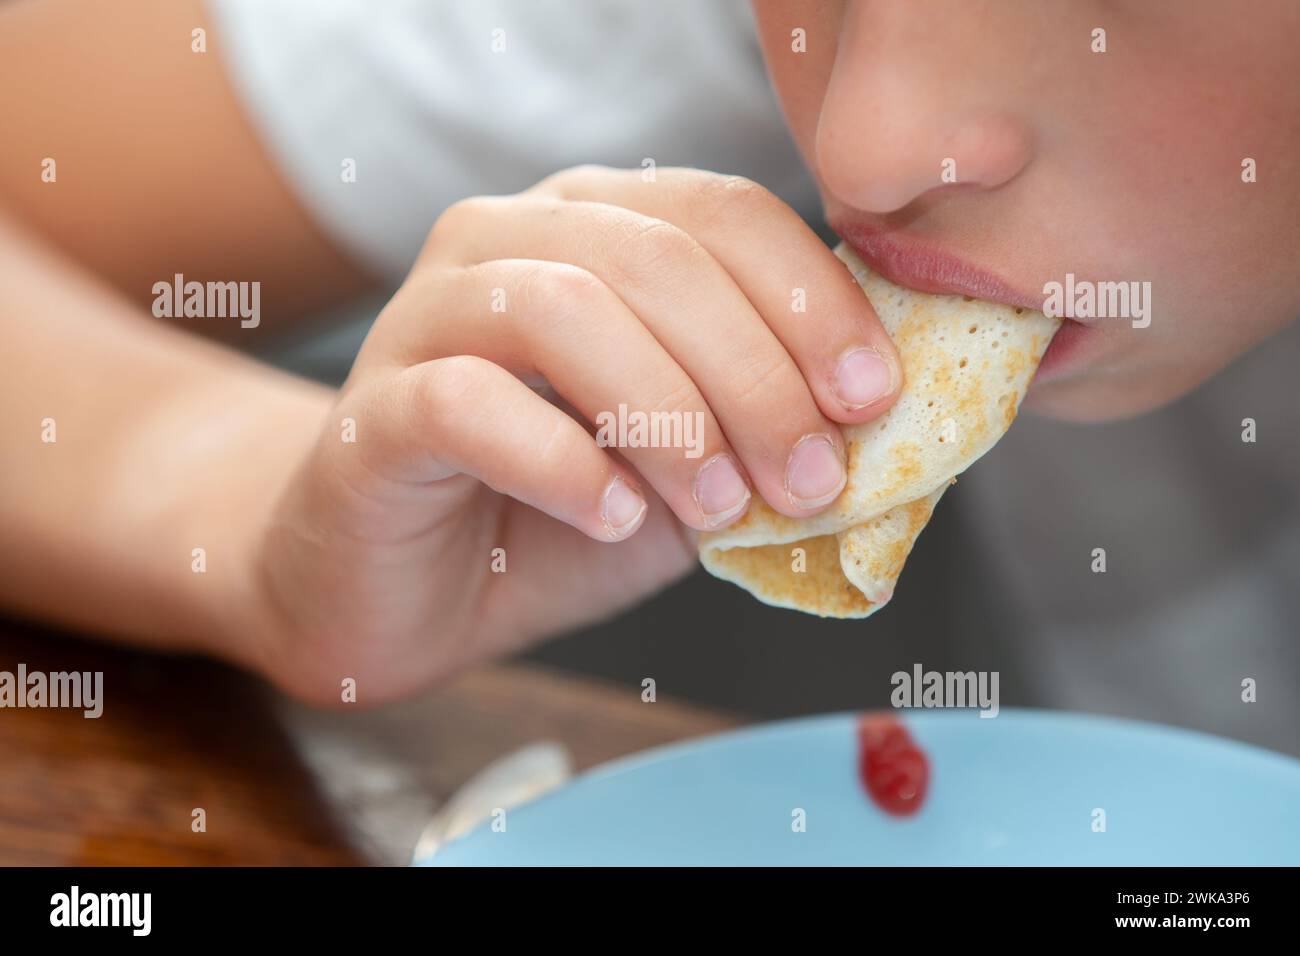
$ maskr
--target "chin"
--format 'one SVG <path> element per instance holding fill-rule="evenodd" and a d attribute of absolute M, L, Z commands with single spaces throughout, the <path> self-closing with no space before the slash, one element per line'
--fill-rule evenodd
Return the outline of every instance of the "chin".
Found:
<path fill-rule="evenodd" d="M 1089 424 L 1110 422 L 1133 418 L 1160 408 L 1185 394 L 1189 389 L 1155 385 L 1136 376 L 1108 373 L 1102 376 L 1087 375 L 1033 383 L 1022 405 L 1022 411 L 1035 416 L 1070 422 Z"/>

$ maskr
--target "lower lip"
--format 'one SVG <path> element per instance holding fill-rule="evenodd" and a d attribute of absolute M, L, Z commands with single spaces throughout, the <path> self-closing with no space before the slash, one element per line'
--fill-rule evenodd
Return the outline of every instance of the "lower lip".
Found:
<path fill-rule="evenodd" d="M 1048 380 L 1058 377 L 1069 369 L 1071 365 L 1076 364 L 1082 353 L 1082 346 L 1088 339 L 1091 331 L 1089 327 L 1067 318 L 1055 334 L 1040 363 L 1036 376 L 1035 381 Z"/>

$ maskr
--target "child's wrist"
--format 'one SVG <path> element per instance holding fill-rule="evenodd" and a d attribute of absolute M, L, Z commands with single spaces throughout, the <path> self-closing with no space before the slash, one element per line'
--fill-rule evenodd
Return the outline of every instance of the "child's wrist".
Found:
<path fill-rule="evenodd" d="M 195 530 L 190 535 L 210 539 L 214 549 L 208 554 L 207 581 L 201 583 L 196 595 L 197 620 L 193 635 L 202 651 L 231 661 L 281 684 L 279 648 L 282 644 L 287 622 L 274 599 L 273 576 L 277 570 L 268 566 L 267 541 L 274 528 L 279 504 L 295 479 L 318 435 L 330 402 L 323 393 L 311 401 L 284 409 L 258 426 L 257 432 L 221 481 L 199 488 L 192 499 Z"/>

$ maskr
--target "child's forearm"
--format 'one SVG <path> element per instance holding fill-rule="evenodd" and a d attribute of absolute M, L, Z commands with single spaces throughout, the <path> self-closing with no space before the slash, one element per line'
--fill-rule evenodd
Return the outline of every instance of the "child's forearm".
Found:
<path fill-rule="evenodd" d="M 0 607 L 157 646 L 203 649 L 255 665 L 258 649 L 250 643 L 257 535 L 280 489 L 315 437 L 332 399 L 330 390 L 277 372 L 144 315 L 0 215 L 0 478 Z"/>

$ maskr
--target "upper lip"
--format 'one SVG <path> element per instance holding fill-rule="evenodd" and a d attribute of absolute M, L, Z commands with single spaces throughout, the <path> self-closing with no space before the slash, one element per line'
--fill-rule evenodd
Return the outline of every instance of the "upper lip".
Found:
<path fill-rule="evenodd" d="M 919 291 L 937 294 L 958 294 L 1038 311 L 1043 308 L 1044 296 L 1030 294 L 1015 287 L 1001 277 L 971 264 L 942 249 L 901 233 L 859 223 L 845 221 L 832 223 L 833 228 L 858 254 L 871 267 L 890 281 Z"/>

